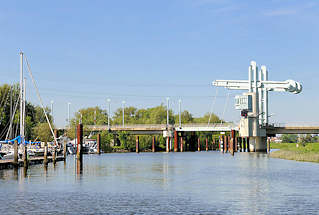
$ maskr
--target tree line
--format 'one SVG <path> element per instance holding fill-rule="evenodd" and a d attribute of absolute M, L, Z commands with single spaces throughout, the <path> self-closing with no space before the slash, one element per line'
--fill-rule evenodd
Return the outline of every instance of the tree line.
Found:
<path fill-rule="evenodd" d="M 0 86 L 0 140 L 8 139 L 12 139 L 20 134 L 19 126 L 20 120 L 20 89 L 18 84 L 8 85 L 9 84 L 4 84 Z M 49 127 L 46 120 L 43 110 L 40 106 L 34 105 L 26 101 L 25 133 L 26 140 L 46 139 L 42 141 L 48 141 L 52 139 L 52 135 L 49 133 L 47 136 L 46 132 Z M 52 121 L 52 117 L 49 112 L 51 112 L 49 108 L 44 108 L 47 114 L 50 121 Z"/>
<path fill-rule="evenodd" d="M 166 124 L 167 116 L 167 107 L 162 104 L 155 107 L 138 109 L 138 108 L 130 106 L 124 108 L 124 113 L 125 125 L 134 124 Z M 80 109 L 71 120 L 70 125 L 70 129 L 68 129 L 67 133 L 70 138 L 74 138 L 76 125 L 81 121 L 84 127 L 84 133 L 87 137 L 96 138 L 96 134 L 91 135 L 86 126 L 91 125 L 107 125 L 108 121 L 108 116 L 107 111 L 97 107 L 87 107 L 89 108 Z M 105 131 L 101 132 L 101 137 L 102 149 L 105 151 L 112 151 L 116 150 L 119 151 L 123 150 L 128 151 L 135 151 L 135 135 L 131 135 L 127 132 L 118 132 L 115 134 Z M 189 111 L 185 110 L 181 113 L 181 120 L 183 124 L 192 123 L 208 123 L 209 119 L 211 123 L 219 123 L 224 122 L 216 115 L 207 113 L 200 117 L 194 117 Z M 140 135 L 140 147 L 142 151 L 151 149 L 152 139 L 154 135 Z M 118 108 L 110 119 L 111 125 L 122 125 L 123 119 L 123 108 Z M 155 135 L 157 150 L 165 150 L 165 140 L 162 135 Z M 168 111 L 169 115 L 169 124 L 179 124 L 179 114 L 174 114 L 170 108 Z M 192 136 L 202 137 L 202 140 L 207 137 L 211 142 L 213 137 L 212 133 L 198 132 Z M 189 134 L 185 136 L 184 135 L 185 141 L 193 139 Z"/>

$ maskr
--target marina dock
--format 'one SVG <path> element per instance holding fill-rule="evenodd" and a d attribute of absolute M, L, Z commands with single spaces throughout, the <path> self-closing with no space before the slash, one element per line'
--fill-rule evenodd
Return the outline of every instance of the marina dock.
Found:
<path fill-rule="evenodd" d="M 0 160 L 0 170 L 5 169 L 10 169 L 14 168 L 14 164 L 13 159 L 10 159 L 6 160 Z M 32 157 L 28 159 L 28 165 L 42 164 L 44 159 L 44 157 Z M 56 161 L 63 161 L 65 160 L 63 156 L 57 156 L 56 159 Z M 22 167 L 24 164 L 23 160 L 21 159 L 19 159 L 18 164 L 19 167 Z M 48 162 L 52 162 L 53 161 L 52 156 L 48 156 Z"/>

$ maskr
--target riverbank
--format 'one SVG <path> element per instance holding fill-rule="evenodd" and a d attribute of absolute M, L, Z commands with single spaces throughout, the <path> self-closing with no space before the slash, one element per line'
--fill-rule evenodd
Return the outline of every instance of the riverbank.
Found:
<path fill-rule="evenodd" d="M 272 152 L 269 157 L 283 159 L 299 161 L 310 162 L 315 162 L 319 163 L 319 143 L 309 143 L 305 146 L 300 145 L 302 144 L 290 143 L 271 143 L 271 148 L 274 149 L 280 149 L 280 150 Z"/>

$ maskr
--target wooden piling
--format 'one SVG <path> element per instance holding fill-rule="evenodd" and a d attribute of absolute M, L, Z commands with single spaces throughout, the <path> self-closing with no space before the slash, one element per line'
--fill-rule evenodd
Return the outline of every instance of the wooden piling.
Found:
<path fill-rule="evenodd" d="M 101 152 L 101 136 L 98 132 L 97 137 L 97 154 L 99 154 L 100 156 Z"/>
<path fill-rule="evenodd" d="M 166 137 L 166 152 L 170 152 L 170 137 Z"/>
<path fill-rule="evenodd" d="M 152 141 L 152 152 L 155 152 L 156 151 L 155 146 L 155 136 L 153 136 Z"/>
<path fill-rule="evenodd" d="M 63 147 L 63 153 L 64 161 L 66 161 L 67 151 L 67 142 L 68 141 L 64 140 Z"/>
<path fill-rule="evenodd" d="M 206 136 L 206 151 L 208 151 L 208 138 Z"/>
<path fill-rule="evenodd" d="M 136 153 L 139 153 L 139 136 L 136 136 Z"/>
<path fill-rule="evenodd" d="M 227 145 L 228 147 L 227 141 L 228 143 L 228 139 L 227 135 L 223 135 L 224 139 L 223 144 L 224 142 L 223 148 L 223 152 L 226 153 L 227 153 L 228 148 Z"/>
<path fill-rule="evenodd" d="M 181 135 L 180 140 L 180 152 L 183 152 L 184 150 L 183 142 L 183 138 Z"/>
<path fill-rule="evenodd" d="M 13 165 L 16 167 L 18 167 L 18 141 L 16 140 L 15 139 L 13 147 L 14 149 Z"/>
<path fill-rule="evenodd" d="M 198 139 L 198 151 L 201 151 L 200 140 L 199 136 Z"/>
<path fill-rule="evenodd" d="M 82 150 L 83 144 L 83 126 L 82 124 L 78 124 L 77 127 L 77 158 L 82 164 L 83 156 L 83 148 Z"/>
<path fill-rule="evenodd" d="M 48 161 L 47 157 L 48 153 L 48 146 L 46 141 L 44 144 L 44 158 L 43 163 L 45 167 L 48 165 Z"/>
<path fill-rule="evenodd" d="M 174 152 L 178 152 L 178 134 L 176 130 L 174 132 Z"/>
<path fill-rule="evenodd" d="M 24 143 L 23 148 L 23 165 L 24 167 L 28 167 L 28 158 L 27 147 L 26 143 Z"/>
<path fill-rule="evenodd" d="M 52 153 L 52 160 L 54 166 L 56 163 L 56 147 L 54 147 Z"/>
<path fill-rule="evenodd" d="M 213 151 L 216 150 L 216 141 L 214 137 L 212 140 L 212 149 Z"/>

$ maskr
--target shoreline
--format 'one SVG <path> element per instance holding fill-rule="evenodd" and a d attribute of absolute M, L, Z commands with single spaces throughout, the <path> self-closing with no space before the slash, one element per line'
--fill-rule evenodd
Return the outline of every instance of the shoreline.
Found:
<path fill-rule="evenodd" d="M 308 162 L 319 163 L 319 143 L 309 143 L 304 146 L 300 144 L 294 143 L 272 143 L 272 149 L 280 149 L 278 150 L 270 153 L 270 157 L 272 158 L 276 158 L 288 160 L 292 160 L 304 162 Z"/>

